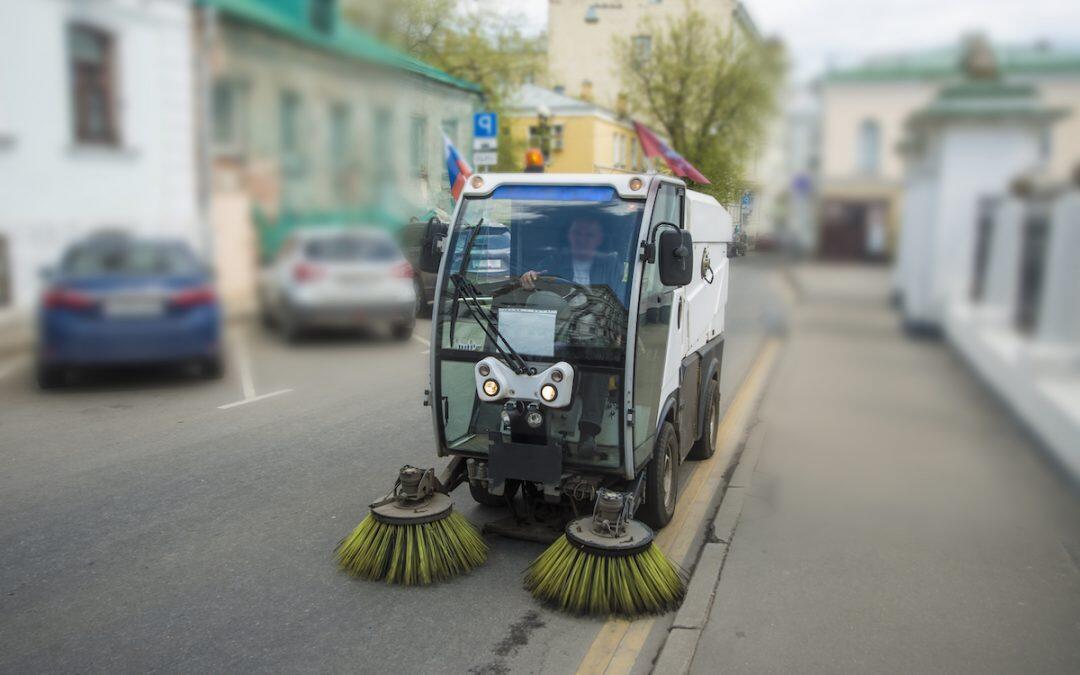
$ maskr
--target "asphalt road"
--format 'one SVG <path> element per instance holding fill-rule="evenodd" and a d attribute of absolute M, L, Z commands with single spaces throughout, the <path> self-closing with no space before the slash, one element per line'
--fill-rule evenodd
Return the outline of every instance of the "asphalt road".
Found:
<path fill-rule="evenodd" d="M 435 464 L 429 409 L 421 406 L 428 361 L 423 339 L 399 344 L 359 337 L 320 338 L 289 347 L 254 326 L 237 325 L 230 332 L 229 372 L 223 380 L 205 381 L 182 374 L 124 374 L 93 378 L 65 390 L 38 392 L 27 358 L 9 358 L 0 368 L 0 671 L 148 671 L 567 672 L 577 668 L 603 621 L 567 617 L 541 609 L 521 587 L 520 573 L 543 546 L 493 538 L 488 563 L 470 575 L 430 588 L 402 588 L 352 579 L 338 571 L 331 556 L 336 543 L 364 516 L 366 502 L 384 493 L 401 463 Z M 740 259 L 732 275 L 722 389 L 729 402 L 768 329 L 782 321 L 779 278 L 769 265 Z M 502 513 L 474 505 L 463 487 L 454 494 L 459 508 L 478 525 Z M 428 325 L 422 322 L 417 334 L 427 337 Z"/>

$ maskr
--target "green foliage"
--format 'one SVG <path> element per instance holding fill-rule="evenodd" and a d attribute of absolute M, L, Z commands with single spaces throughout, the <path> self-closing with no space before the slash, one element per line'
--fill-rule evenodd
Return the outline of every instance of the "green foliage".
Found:
<path fill-rule="evenodd" d="M 723 201 L 732 201 L 741 194 L 748 165 L 760 148 L 768 118 L 774 113 L 776 92 L 785 70 L 783 47 L 777 42 L 760 40 L 747 34 L 738 26 L 725 30 L 688 2 L 683 13 L 663 23 L 647 19 L 638 29 L 638 35 L 651 35 L 651 46 L 645 51 L 631 39 L 616 39 L 616 46 L 622 82 L 632 109 L 644 115 L 652 126 L 669 138 L 673 147 L 710 179 L 712 185 L 699 187 Z"/>
<path fill-rule="evenodd" d="M 369 513 L 347 538 L 342 541 L 336 553 L 338 564 L 352 575 L 374 581 L 384 580 L 388 583 L 408 585 L 425 585 L 445 580 L 475 568 L 485 561 L 488 548 L 476 530 L 460 513 L 453 511 L 446 517 L 429 523 L 410 525 L 393 525 L 378 521 Z"/>
<path fill-rule="evenodd" d="M 518 27 L 522 23 L 519 18 L 502 10 L 491 0 L 468 1 L 462 0 L 348 0 L 345 4 L 346 15 L 381 39 L 407 51 L 412 55 L 456 77 L 478 84 L 483 90 L 486 109 L 501 113 L 507 95 L 524 82 L 539 78 L 545 63 L 545 37 L 524 35 Z M 524 148 L 509 142 L 509 134 L 500 134 L 499 163 L 498 170 L 520 171 Z"/>
<path fill-rule="evenodd" d="M 570 543 L 566 535 L 562 535 L 530 565 L 526 572 L 525 587 L 539 600 L 567 612 L 600 616 L 613 615 L 631 618 L 643 615 L 663 613 L 678 608 L 687 588 L 681 574 L 654 543 L 639 553 L 625 556 L 610 556 L 584 550 Z"/>

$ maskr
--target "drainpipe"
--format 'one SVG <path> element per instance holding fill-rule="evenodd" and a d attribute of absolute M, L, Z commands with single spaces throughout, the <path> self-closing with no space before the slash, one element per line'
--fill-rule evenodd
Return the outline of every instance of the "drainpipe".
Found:
<path fill-rule="evenodd" d="M 215 8 L 198 3 L 195 6 L 196 32 L 195 69 L 196 113 L 197 193 L 203 252 L 206 260 L 212 267 L 215 263 L 214 233 L 211 212 L 213 169 L 211 127 L 213 118 L 212 101 L 213 76 L 210 60 L 217 28 L 217 16 Z"/>

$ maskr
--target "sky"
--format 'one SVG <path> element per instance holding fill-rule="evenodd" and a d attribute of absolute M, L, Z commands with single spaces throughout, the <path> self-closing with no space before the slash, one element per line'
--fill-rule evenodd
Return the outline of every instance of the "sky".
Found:
<path fill-rule="evenodd" d="M 767 35 L 779 35 L 788 46 L 796 79 L 804 80 L 819 74 L 829 65 L 841 66 L 874 54 L 955 44 L 965 32 L 981 31 L 995 41 L 1013 43 L 1032 43 L 1044 39 L 1056 46 L 1080 49 L 1080 0 L 907 0 L 892 2 L 881 0 L 743 0 L 761 31 Z M 546 26 L 547 0 L 499 0 L 498 5 L 523 17 L 532 32 L 538 32 Z"/>

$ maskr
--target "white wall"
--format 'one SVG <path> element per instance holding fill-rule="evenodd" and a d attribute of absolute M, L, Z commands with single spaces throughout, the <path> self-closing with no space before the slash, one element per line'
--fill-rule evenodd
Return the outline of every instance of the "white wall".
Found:
<path fill-rule="evenodd" d="M 190 8 L 187 0 L 101 0 L 93 3 L 74 0 L 0 1 L 0 106 L 0 135 L 8 135 L 10 142 L 0 145 L 0 230 L 8 239 L 14 266 L 14 304 L 16 308 L 32 308 L 39 290 L 39 268 L 53 264 L 67 243 L 102 226 L 127 228 L 139 232 L 181 236 L 196 244 L 201 240 L 196 198 L 196 167 Z M 76 20 L 113 33 L 117 49 L 118 105 L 121 144 L 113 148 L 79 146 L 73 139 L 67 55 L 67 25 Z"/>

